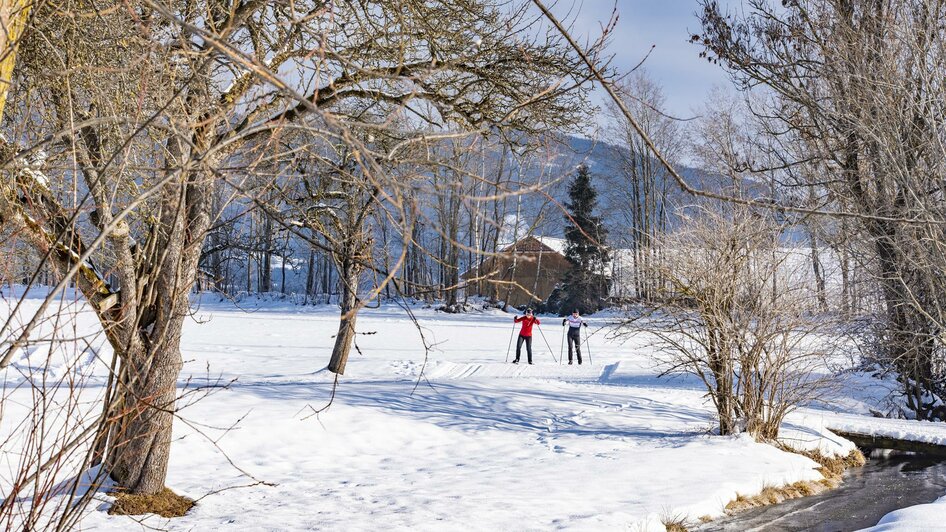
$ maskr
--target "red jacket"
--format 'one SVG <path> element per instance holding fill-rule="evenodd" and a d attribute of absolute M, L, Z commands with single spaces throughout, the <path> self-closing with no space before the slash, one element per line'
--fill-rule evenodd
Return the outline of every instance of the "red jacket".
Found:
<path fill-rule="evenodd" d="M 532 337 L 532 328 L 534 324 L 540 324 L 539 319 L 533 316 L 531 318 L 523 316 L 518 316 L 513 319 L 515 323 L 522 322 L 523 324 L 520 332 L 520 336 L 525 337 Z"/>

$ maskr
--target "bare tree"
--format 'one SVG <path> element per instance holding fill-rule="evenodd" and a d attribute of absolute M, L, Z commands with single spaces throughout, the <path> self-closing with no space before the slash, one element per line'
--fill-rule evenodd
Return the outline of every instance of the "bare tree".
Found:
<path fill-rule="evenodd" d="M 672 179 L 661 164 L 657 161 L 638 133 L 630 126 L 614 103 L 609 103 L 608 110 L 614 132 L 613 138 L 619 139 L 620 147 L 615 151 L 621 163 L 621 184 L 609 188 L 605 198 L 616 203 L 625 225 L 622 232 L 613 232 L 623 246 L 631 250 L 634 272 L 632 277 L 636 296 L 644 300 L 651 300 L 659 288 L 659 280 L 643 276 L 657 271 L 649 265 L 660 258 L 660 235 L 667 231 L 672 209 L 668 197 L 673 186 Z M 683 145 L 679 123 L 664 112 L 664 98 L 662 90 L 643 70 L 634 72 L 617 88 L 626 105 L 635 113 L 646 132 L 668 158 L 673 161 L 680 155 Z"/>
<path fill-rule="evenodd" d="M 665 374 L 688 374 L 696 376 L 705 386 L 718 414 L 720 433 L 726 435 L 746 431 L 762 441 L 775 439 L 784 416 L 798 406 L 821 396 L 829 383 L 822 375 L 834 345 L 822 335 L 832 330 L 829 320 L 811 313 L 815 303 L 810 290 L 798 270 L 808 267 L 799 255 L 780 247 L 783 226 L 775 222 L 769 213 L 737 209 L 732 213 L 722 212 L 717 204 L 701 208 L 697 214 L 683 217 L 682 227 L 666 237 L 664 262 L 651 264 L 669 284 L 646 314 L 623 323 L 620 334 L 645 333 L 655 339 L 659 361 L 665 364 Z"/>
<path fill-rule="evenodd" d="M 103 399 L 104 415 L 94 423 L 90 454 L 127 492 L 155 494 L 164 488 L 181 363 L 180 342 L 208 233 L 236 194 L 261 214 L 333 258 L 341 288 L 342 320 L 329 368 L 342 374 L 352 344 L 357 310 L 393 278 L 403 262 L 403 255 L 361 296 L 362 272 L 380 270 L 371 258 L 374 208 L 383 205 L 407 249 L 417 219 L 409 192 L 432 163 L 425 154 L 441 140 L 479 134 L 498 138 L 566 127 L 582 118 L 584 78 L 564 55 L 558 38 L 542 33 L 524 3 L 426 1 L 336 4 L 322 1 L 220 3 L 146 0 L 33 4 L 17 56 L 6 54 L 12 82 L 0 154 L 4 172 L 0 187 L 0 218 L 4 230 L 18 234 L 56 271 L 58 282 L 48 301 L 74 282 L 97 316 L 113 353 L 116 384 Z M 6 367 L 35 331 L 48 304 L 0 352 L 0 367 Z M 251 195 L 248 184 L 277 168 L 281 179 L 270 179 L 273 196 Z M 311 161 L 314 175 L 300 180 L 294 162 Z M 223 183 L 232 196 L 215 194 Z"/>
<path fill-rule="evenodd" d="M 363 73 L 355 81 L 360 90 L 341 91 L 338 97 L 326 104 L 333 114 L 327 124 L 342 120 L 348 129 L 333 140 L 332 135 L 307 137 L 299 141 L 330 175 L 348 176 L 331 182 L 335 185 L 357 183 L 357 193 L 346 189 L 344 195 L 363 199 L 340 210 L 324 208 L 322 197 L 311 186 L 305 202 L 297 198 L 287 201 L 307 212 L 348 212 L 344 238 L 327 243 L 333 257 L 353 257 L 339 262 L 342 290 L 342 322 L 329 369 L 342 374 L 353 342 L 355 313 L 375 297 L 407 262 L 413 287 L 446 288 L 455 297 L 459 271 L 459 252 L 462 248 L 457 215 L 447 224 L 433 224 L 420 206 L 442 201 L 444 214 L 457 213 L 462 202 L 479 201 L 453 189 L 464 174 L 476 180 L 459 157 L 441 158 L 444 147 L 471 145 L 475 135 L 515 143 L 514 137 L 570 128 L 583 117 L 583 78 L 575 63 L 564 57 L 560 39 L 537 33 L 536 19 L 529 14 L 527 3 L 475 2 L 458 4 L 450 2 L 418 3 L 407 10 L 376 12 L 367 7 L 349 6 L 339 14 L 348 22 L 342 32 L 350 41 L 375 43 L 369 53 L 342 58 L 330 57 L 328 70 L 346 73 L 357 65 Z M 373 206 L 382 206 L 388 213 L 382 217 L 398 232 L 400 253 L 379 276 L 379 282 L 361 297 L 356 294 L 362 271 L 379 269 L 369 260 L 373 233 L 367 226 Z M 324 149 L 327 143 L 353 144 L 343 161 Z M 443 253 L 429 253 L 432 248 L 421 241 L 424 227 L 430 230 Z M 445 176 L 446 186 L 425 190 L 426 176 Z M 293 219 L 307 227 L 314 218 L 302 216 Z M 436 264 L 440 275 L 428 270 Z M 518 194 L 534 190 L 529 186 Z"/>
<path fill-rule="evenodd" d="M 704 2 L 702 42 L 709 57 L 722 63 L 743 87 L 763 87 L 775 95 L 760 112 L 779 124 L 775 131 L 786 132 L 804 144 L 803 159 L 788 158 L 787 165 L 819 163 L 822 172 L 802 174 L 801 184 L 813 187 L 821 205 L 843 198 L 853 222 L 846 228 L 861 233 L 868 240 L 874 257 L 876 283 L 882 295 L 884 330 L 880 357 L 897 370 L 909 405 L 919 419 L 946 419 L 942 401 L 946 394 L 942 338 L 944 319 L 941 303 L 946 292 L 943 280 L 944 205 L 940 183 L 944 167 L 943 108 L 946 96 L 942 73 L 946 59 L 946 32 L 942 31 L 946 7 L 938 1 L 812 0 L 777 5 L 761 0 L 752 0 L 743 16 L 729 16 L 714 2 Z"/>

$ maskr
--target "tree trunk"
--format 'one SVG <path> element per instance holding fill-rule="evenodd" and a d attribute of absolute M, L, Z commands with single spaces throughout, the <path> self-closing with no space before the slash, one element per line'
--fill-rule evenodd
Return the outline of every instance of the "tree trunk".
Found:
<path fill-rule="evenodd" d="M 825 280 L 819 253 L 817 237 L 814 231 L 810 229 L 809 236 L 813 273 L 815 278 L 817 299 L 819 304 L 820 309 L 825 313 L 828 309 Z"/>
<path fill-rule="evenodd" d="M 263 248 L 261 256 L 262 262 L 260 269 L 260 292 L 272 292 L 272 267 L 271 263 L 273 243 L 273 230 L 271 218 L 267 215 L 264 219 L 263 224 Z"/>
<path fill-rule="evenodd" d="M 326 299 L 325 304 L 331 304 L 331 297 L 334 293 L 334 286 L 332 280 L 333 277 L 332 272 L 332 264 L 329 260 L 328 255 L 324 255 L 323 266 L 324 275 L 323 278 L 323 289 L 326 295 Z"/>
<path fill-rule="evenodd" d="M 0 79 L 7 80 L 12 80 L 16 62 L 16 53 L 19 40 L 23 32 L 26 28 L 32 6 L 32 2 L 25 0 L 2 0 L 0 4 L 0 23 L 2 27 L 0 33 Z M 0 118 L 2 118 L 10 85 L 9 81 L 5 81 L 0 88 Z"/>
<path fill-rule="evenodd" d="M 713 325 L 707 324 L 707 331 L 709 342 L 708 365 L 714 381 L 715 389 L 711 391 L 715 401 L 719 422 L 720 435 L 730 435 L 736 433 L 735 401 L 733 387 L 730 354 L 722 338 L 724 334 L 715 330 Z"/>
<path fill-rule="evenodd" d="M 248 252 L 247 254 L 246 267 L 246 290 L 248 294 L 253 292 L 252 284 L 253 276 L 253 265 L 254 259 L 252 253 Z"/>
<path fill-rule="evenodd" d="M 307 268 L 306 283 L 305 287 L 306 301 L 313 295 L 314 275 L 315 271 L 314 265 L 315 255 L 314 249 L 310 247 Z"/>
<path fill-rule="evenodd" d="M 340 321 L 330 362 L 328 366 L 329 370 L 340 375 L 344 374 L 347 362 L 355 336 L 357 294 L 359 275 L 359 266 L 346 260 L 341 266 L 341 272 Z"/>
<path fill-rule="evenodd" d="M 125 354 L 126 365 L 121 374 L 120 398 L 117 409 L 122 415 L 112 432 L 106 463 L 112 477 L 123 489 L 133 493 L 152 494 L 159 492 L 164 486 L 169 458 L 177 377 L 183 365 L 179 347 L 180 325 L 176 325 L 176 331 L 168 331 L 176 340 L 160 345 L 149 351 L 142 343 L 138 344 Z"/>
<path fill-rule="evenodd" d="M 281 294 L 287 294 L 286 287 L 286 263 L 289 257 L 283 256 L 280 258 L 282 259 L 280 271 L 281 271 Z"/>
<path fill-rule="evenodd" d="M 201 251 L 211 225 L 210 200 L 213 190 L 213 176 L 208 172 L 188 174 L 182 186 L 168 186 L 163 191 L 164 205 L 182 205 L 177 209 L 166 209 L 162 214 L 159 232 L 155 232 L 154 261 L 150 262 L 151 282 L 147 284 L 140 298 L 129 294 L 123 304 L 135 310 L 134 315 L 127 316 L 135 325 L 128 336 L 126 344 L 112 342 L 112 347 L 124 355 L 119 373 L 119 403 L 112 413 L 116 420 L 111 430 L 106 462 L 110 473 L 122 489 L 141 494 L 155 494 L 163 489 L 167 471 L 175 407 L 177 379 L 183 366 L 180 347 L 183 324 L 190 311 L 189 294 L 196 281 Z M 171 153 L 183 153 L 182 143 L 176 141 L 168 147 Z"/>
<path fill-rule="evenodd" d="M 886 358 L 897 369 L 909 408 L 915 412 L 917 419 L 931 420 L 937 417 L 938 411 L 935 407 L 940 397 L 935 382 L 933 365 L 934 355 L 934 335 L 937 328 L 928 315 L 914 307 L 920 303 L 913 298 L 922 296 L 922 281 L 911 282 L 916 274 L 902 265 L 910 259 L 901 259 L 902 250 L 897 249 L 894 229 L 884 226 L 881 236 L 877 237 L 875 242 L 881 276 L 881 284 L 886 307 L 887 321 Z"/>
<path fill-rule="evenodd" d="M 452 227 L 452 240 L 448 245 L 448 253 L 446 271 L 446 283 L 449 288 L 446 294 L 446 303 L 449 307 L 457 305 L 458 301 L 459 270 L 460 250 L 457 244 L 458 232 L 458 223 Z"/>
<path fill-rule="evenodd" d="M 850 265 L 850 261 L 848 252 L 846 246 L 840 248 L 839 253 L 840 257 L 840 265 L 842 281 L 841 294 L 841 310 L 842 314 L 845 318 L 849 318 L 852 314 L 853 308 L 852 299 Z"/>

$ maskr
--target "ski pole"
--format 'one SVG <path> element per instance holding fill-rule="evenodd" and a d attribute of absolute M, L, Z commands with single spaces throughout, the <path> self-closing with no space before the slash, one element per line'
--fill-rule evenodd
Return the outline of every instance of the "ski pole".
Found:
<path fill-rule="evenodd" d="M 558 362 L 558 360 L 554 357 L 554 353 L 549 344 L 540 326 L 541 325 L 537 325 L 538 331 L 539 329 L 541 336 L 542 334 L 543 339 L 546 344 L 551 356 L 553 357 L 553 361 Z"/>
<path fill-rule="evenodd" d="M 563 330 L 561 346 L 560 351 L 559 364 L 562 365 L 563 361 L 563 354 L 565 339 L 565 333 L 564 329 L 565 325 L 563 323 Z"/>
<path fill-rule="evenodd" d="M 508 363 L 508 358 L 510 353 L 512 341 L 514 336 L 516 325 L 514 321 L 512 328 L 510 336 L 509 343 L 507 348 L 506 363 Z"/>
<path fill-rule="evenodd" d="M 585 339 L 586 347 L 586 348 L 588 352 L 589 365 L 593 364 L 592 360 L 592 356 L 590 350 L 590 343 L 587 335 Z"/>

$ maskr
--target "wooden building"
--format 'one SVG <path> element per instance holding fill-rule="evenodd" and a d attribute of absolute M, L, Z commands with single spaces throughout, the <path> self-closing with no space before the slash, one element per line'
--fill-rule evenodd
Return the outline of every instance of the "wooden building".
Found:
<path fill-rule="evenodd" d="M 547 237 L 528 236 L 501 250 L 499 255 L 485 258 L 479 266 L 464 273 L 461 277 L 468 282 L 467 293 L 487 297 L 516 307 L 546 301 L 553 290 L 571 268 L 571 263 L 564 257 L 564 240 Z"/>

